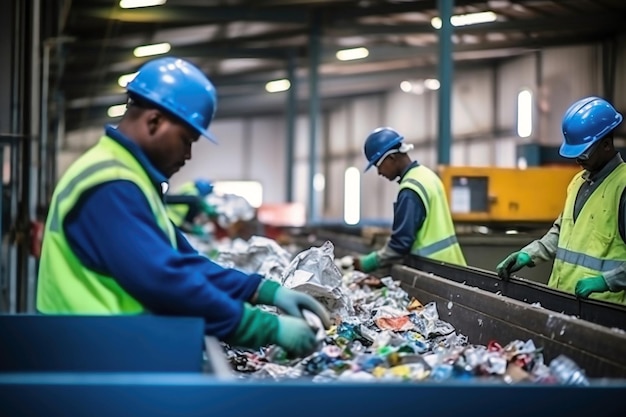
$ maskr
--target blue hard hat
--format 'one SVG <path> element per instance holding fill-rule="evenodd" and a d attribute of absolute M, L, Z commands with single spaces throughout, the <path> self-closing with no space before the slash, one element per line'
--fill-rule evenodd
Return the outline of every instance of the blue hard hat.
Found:
<path fill-rule="evenodd" d="M 388 151 L 399 145 L 404 140 L 403 136 L 393 129 L 389 127 L 380 127 L 371 132 L 366 139 L 364 146 L 364 152 L 367 159 L 368 163 L 364 171 L 368 170 Z"/>
<path fill-rule="evenodd" d="M 198 179 L 195 181 L 195 185 L 199 193 L 202 197 L 205 197 L 212 193 L 214 187 L 212 183 L 210 181 L 202 179 Z"/>
<path fill-rule="evenodd" d="M 559 151 L 560 155 L 567 158 L 577 158 L 594 144 L 603 138 L 622 122 L 623 118 L 610 103 L 601 98 L 592 96 L 579 100 L 570 106 L 563 118 L 562 122 L 563 142 Z"/>
<path fill-rule="evenodd" d="M 165 57 L 149 61 L 142 66 L 133 80 L 126 86 L 130 97 L 136 97 L 155 105 L 179 119 L 199 134 L 216 143 L 215 137 L 207 130 L 216 112 L 217 100 L 215 87 L 202 71 L 192 64 L 184 60 L 172 57 Z"/>

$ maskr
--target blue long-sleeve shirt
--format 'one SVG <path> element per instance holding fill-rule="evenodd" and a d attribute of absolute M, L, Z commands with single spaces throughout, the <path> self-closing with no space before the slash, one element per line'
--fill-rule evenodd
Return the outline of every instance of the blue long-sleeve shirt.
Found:
<path fill-rule="evenodd" d="M 418 231 L 422 226 L 426 218 L 426 209 L 422 200 L 418 194 L 410 189 L 402 189 L 398 195 L 397 200 L 394 204 L 394 215 L 391 235 L 387 243 L 381 250 L 377 251 L 378 262 L 380 266 L 385 266 L 390 262 L 401 256 L 409 254 Z M 417 161 L 414 161 L 402 172 L 399 183 L 409 170 L 419 165 Z"/>
<path fill-rule="evenodd" d="M 415 239 L 417 232 L 421 227 L 425 220 L 426 216 L 426 208 L 420 196 L 414 191 L 410 189 L 403 189 L 399 192 L 397 200 L 394 204 L 394 215 L 392 228 L 392 232 L 388 246 L 393 250 L 404 255 L 410 253 L 411 248 Z M 419 165 L 417 161 L 414 161 L 402 172 L 399 183 L 409 171 Z"/>
<path fill-rule="evenodd" d="M 128 180 L 116 180 L 95 187 L 83 195 L 66 218 L 63 227 L 71 249 L 85 267 L 114 278 L 120 286 L 149 310 L 155 314 L 197 316 L 205 318 L 206 333 L 222 339 L 232 334 L 241 320 L 244 301 L 250 300 L 263 278 L 256 274 L 249 275 L 236 270 L 223 268 L 197 252 L 177 229 L 177 249 L 172 247 L 167 236 L 158 225 L 146 198 L 138 186 Z M 156 189 L 161 193 L 161 183 L 168 181 L 150 162 L 138 146 L 109 125 L 106 134 L 127 148 L 142 165 L 151 178 Z"/>

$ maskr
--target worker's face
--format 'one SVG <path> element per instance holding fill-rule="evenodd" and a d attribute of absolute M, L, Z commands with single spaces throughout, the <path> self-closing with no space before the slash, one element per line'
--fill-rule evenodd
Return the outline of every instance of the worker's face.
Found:
<path fill-rule="evenodd" d="M 395 154 L 391 154 L 386 157 L 381 161 L 377 164 L 378 174 L 384 177 L 390 181 L 395 180 L 398 176 L 397 170 L 395 162 Z"/>
<path fill-rule="evenodd" d="M 591 146 L 590 148 L 576 159 L 576 162 L 584 169 L 591 172 L 597 172 L 606 164 L 608 155 L 611 153 L 611 145 L 609 140 L 604 139 Z"/>
<path fill-rule="evenodd" d="M 191 159 L 191 147 L 194 142 L 198 140 L 199 135 L 191 129 L 179 122 L 157 110 L 151 110 L 147 121 L 148 133 L 150 136 L 149 144 L 146 153 L 151 161 L 162 174 L 169 178 L 183 166 L 187 160 Z"/>

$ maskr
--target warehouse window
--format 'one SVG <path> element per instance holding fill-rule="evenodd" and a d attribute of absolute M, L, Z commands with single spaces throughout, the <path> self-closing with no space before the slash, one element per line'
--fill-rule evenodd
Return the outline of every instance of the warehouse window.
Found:
<path fill-rule="evenodd" d="M 346 169 L 344 177 L 344 220 L 346 224 L 351 225 L 358 224 L 360 219 L 360 173 L 358 168 L 350 167 Z"/>
<path fill-rule="evenodd" d="M 522 90 L 518 95 L 517 132 L 519 137 L 526 138 L 532 135 L 532 94 L 530 90 Z"/>
<path fill-rule="evenodd" d="M 238 195 L 247 200 L 250 205 L 256 208 L 261 207 L 263 200 L 263 188 L 260 182 L 254 181 L 216 181 L 214 184 L 214 192 L 221 195 L 230 194 Z"/>

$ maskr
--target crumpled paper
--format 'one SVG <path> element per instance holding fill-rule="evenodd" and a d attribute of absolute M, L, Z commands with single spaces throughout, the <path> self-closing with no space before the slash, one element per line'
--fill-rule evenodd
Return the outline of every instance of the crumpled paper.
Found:
<path fill-rule="evenodd" d="M 281 284 L 288 288 L 308 294 L 314 297 L 327 308 L 333 317 L 345 317 L 355 314 L 350 298 L 342 291 L 342 273 L 334 262 L 334 246 L 330 241 L 326 241 L 321 247 L 313 247 L 298 254 L 284 271 L 281 280 Z"/>

